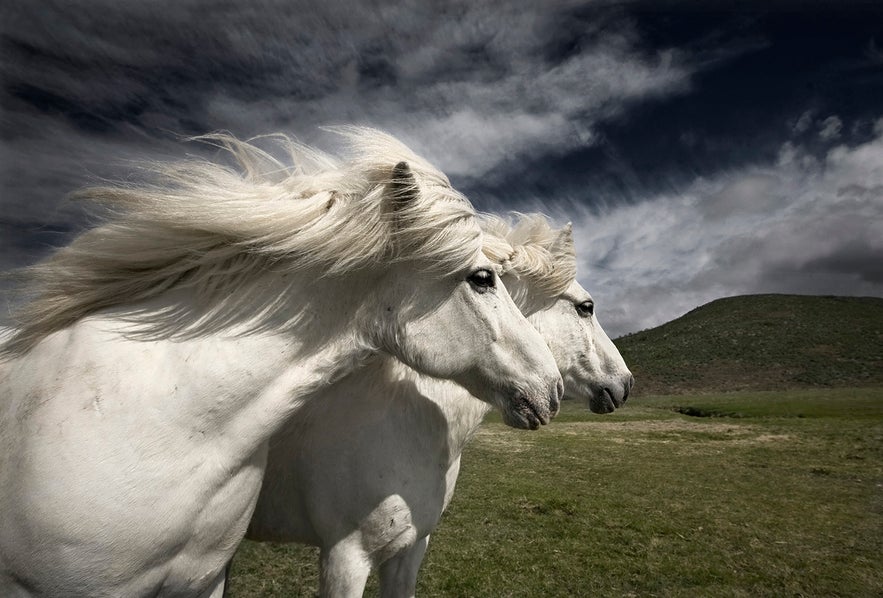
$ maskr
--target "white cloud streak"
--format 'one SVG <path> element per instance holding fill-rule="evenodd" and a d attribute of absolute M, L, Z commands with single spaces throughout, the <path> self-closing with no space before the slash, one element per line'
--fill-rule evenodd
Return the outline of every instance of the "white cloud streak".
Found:
<path fill-rule="evenodd" d="M 178 157 L 195 149 L 178 144 L 173 134 L 225 129 L 243 137 L 286 130 L 307 142 L 320 142 L 318 126 L 348 123 L 372 125 L 391 131 L 466 185 L 493 178 L 491 188 L 517 192 L 522 165 L 604 142 L 598 125 L 640 108 L 644 102 L 690 93 L 694 74 L 720 62 L 672 49 L 649 48 L 623 10 L 599 10 L 586 17 L 593 2 L 456 2 L 437 5 L 399 0 L 367 3 L 272 0 L 220 4 L 206 0 L 157 0 L 149 3 L 100 0 L 37 3 L 13 0 L 1 24 L 5 58 L 0 64 L 3 91 L 0 124 L 0 269 L 25 264 L 66 239 L 83 223 L 82 213 L 62 197 L 92 178 L 124 176 L 139 159 Z M 697 179 L 679 192 L 658 193 L 628 205 L 612 205 L 598 213 L 584 207 L 585 197 L 575 198 L 572 210 L 585 284 L 598 298 L 601 319 L 614 335 L 655 325 L 719 296 L 764 291 L 883 293 L 871 259 L 880 256 L 881 167 L 883 120 L 877 123 L 873 138 L 860 145 L 840 145 L 857 124 L 814 109 L 796 113 L 788 125 L 794 138 L 783 142 L 776 161 Z"/>
<path fill-rule="evenodd" d="M 842 121 L 836 116 L 830 116 L 823 121 L 820 125 L 819 136 L 823 141 L 830 141 L 839 137 L 842 129 Z"/>
<path fill-rule="evenodd" d="M 0 63 L 5 95 L 0 152 L 9 157 L 2 174 L 4 211 L 16 213 L 14 220 L 37 221 L 57 212 L 60 199 L 83 182 L 85 173 L 126 175 L 125 159 L 165 152 L 176 134 L 228 130 L 241 137 L 284 131 L 314 143 L 321 135 L 318 126 L 348 123 L 376 126 L 397 135 L 458 180 L 479 179 L 491 171 L 544 155 L 596 143 L 593 127 L 600 121 L 623 112 L 631 103 L 686 91 L 691 73 L 686 58 L 671 50 L 647 52 L 629 21 L 615 12 L 573 25 L 569 10 L 584 3 L 457 2 L 435 7 L 402 1 L 366 3 L 271 0 L 220 5 L 206 0 L 159 1 L 147 3 L 73 0 L 39 7 L 21 0 L 1 27 L 11 58 Z M 561 52 L 555 45 L 570 40 L 572 46 Z M 179 155 L 189 148 L 168 151 Z"/>
<path fill-rule="evenodd" d="M 270 98 L 234 98 L 221 92 L 209 100 L 209 121 L 233 123 L 233 130 L 271 129 L 280 126 L 306 129 L 318 124 L 357 122 L 376 126 L 398 135 L 453 176 L 478 178 L 504 161 L 531 157 L 555 149 L 562 152 L 595 142 L 590 129 L 599 121 L 621 113 L 630 103 L 687 91 L 691 70 L 682 56 L 671 50 L 645 57 L 638 36 L 625 21 L 614 33 L 599 28 L 571 56 L 551 66 L 542 60 L 542 46 L 555 38 L 554 32 L 542 31 L 554 26 L 555 10 L 539 10 L 532 3 L 503 5 L 470 2 L 461 6 L 462 12 L 456 19 L 429 18 L 411 25 L 421 34 L 390 38 L 384 28 L 392 17 L 383 16 L 380 23 L 368 22 L 350 57 L 333 61 L 346 63 L 328 84 L 328 93 L 306 100 L 281 94 Z M 384 55 L 398 76 L 394 85 L 363 86 L 356 62 L 380 38 L 396 40 Z M 296 80 L 282 81 L 280 88 L 297 86 Z M 287 74 L 297 78 L 297 69 Z"/>
<path fill-rule="evenodd" d="M 601 321 L 613 336 L 657 326 L 705 302 L 723 296 L 754 293 L 782 293 L 883 295 L 883 166 L 883 118 L 875 125 L 876 137 L 856 146 L 837 145 L 817 160 L 795 142 L 784 143 L 778 163 L 753 166 L 691 183 L 682 193 L 649 197 L 632 205 L 616 207 L 599 214 L 584 212 L 574 222 L 580 258 L 580 278 L 596 297 Z"/>

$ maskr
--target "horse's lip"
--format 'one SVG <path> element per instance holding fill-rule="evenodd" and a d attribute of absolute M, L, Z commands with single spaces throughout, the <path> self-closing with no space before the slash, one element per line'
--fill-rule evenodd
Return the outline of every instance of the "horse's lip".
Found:
<path fill-rule="evenodd" d="M 554 415 L 551 411 L 552 406 L 550 401 L 549 408 L 544 411 L 541 410 L 537 403 L 528 401 L 528 405 L 532 414 L 538 422 L 537 426 L 531 429 L 536 429 L 541 425 L 545 425 L 549 423 Z"/>
<path fill-rule="evenodd" d="M 541 420 L 533 413 L 527 413 L 517 410 L 508 410 L 504 412 L 504 420 L 507 425 L 519 429 L 537 430 L 541 424 Z"/>
<path fill-rule="evenodd" d="M 525 400 L 524 403 L 527 408 L 522 413 L 523 417 L 527 420 L 529 429 L 534 430 L 538 429 L 542 425 L 547 424 L 550 420 L 548 413 L 544 416 L 538 408 L 533 402 Z"/>
<path fill-rule="evenodd" d="M 526 418 L 528 423 L 528 429 L 533 430 L 539 429 L 540 425 L 545 423 L 534 414 L 532 414 Z"/>
<path fill-rule="evenodd" d="M 507 424 L 524 429 L 536 430 L 542 425 L 547 424 L 550 420 L 550 415 L 543 412 L 535 402 L 528 400 L 526 396 L 520 391 L 516 391 L 512 399 L 511 408 L 507 410 Z"/>
<path fill-rule="evenodd" d="M 610 413 L 616 410 L 617 406 L 615 401 L 609 389 L 605 387 L 596 393 L 592 393 L 592 397 L 589 402 L 590 408 L 594 413 L 605 414 Z"/>

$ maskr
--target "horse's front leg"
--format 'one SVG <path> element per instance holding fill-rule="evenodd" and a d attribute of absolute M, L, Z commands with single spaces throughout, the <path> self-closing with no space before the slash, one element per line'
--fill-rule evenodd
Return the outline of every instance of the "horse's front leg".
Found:
<path fill-rule="evenodd" d="M 379 572 L 381 598 L 399 598 L 414 597 L 416 592 L 417 576 L 428 545 L 429 535 L 419 539 L 411 546 L 385 561 L 381 566 Z"/>
<path fill-rule="evenodd" d="M 358 598 L 363 595 L 365 586 L 371 571 L 371 564 L 368 557 L 363 550 L 360 542 L 346 539 L 328 549 L 323 548 L 320 553 L 320 582 L 319 595 L 323 598 Z"/>

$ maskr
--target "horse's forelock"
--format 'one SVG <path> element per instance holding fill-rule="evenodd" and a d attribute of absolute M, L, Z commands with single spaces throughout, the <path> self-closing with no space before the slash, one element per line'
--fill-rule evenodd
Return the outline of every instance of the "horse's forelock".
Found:
<path fill-rule="evenodd" d="M 504 270 L 525 282 L 537 299 L 553 299 L 564 293 L 576 277 L 576 259 L 572 243 L 566 246 L 561 243 L 561 234 L 570 235 L 569 228 L 555 229 L 545 215 L 513 213 L 511 217 L 514 223 L 494 215 L 483 215 L 481 221 L 485 232 L 484 253 L 492 260 L 503 265 Z M 518 302 L 523 302 L 527 299 L 516 294 L 512 296 Z"/>

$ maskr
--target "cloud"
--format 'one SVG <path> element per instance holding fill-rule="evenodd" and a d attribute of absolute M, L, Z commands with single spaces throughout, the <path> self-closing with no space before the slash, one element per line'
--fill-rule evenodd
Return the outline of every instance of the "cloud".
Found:
<path fill-rule="evenodd" d="M 2 74 L 13 111 L 38 111 L 96 133 L 116 132 L 125 123 L 152 132 L 163 129 L 192 134 L 225 127 L 246 136 L 282 126 L 305 129 L 332 122 L 360 121 L 411 136 L 419 145 L 434 149 L 436 130 L 445 130 L 453 146 L 438 158 L 456 165 L 462 152 L 481 154 L 488 165 L 507 156 L 568 137 L 560 123 L 566 119 L 586 127 L 621 110 L 626 103 L 685 90 L 691 72 L 683 57 L 671 50 L 647 52 L 629 21 L 599 14 L 581 18 L 579 27 L 566 34 L 573 47 L 566 52 L 553 49 L 574 17 L 566 3 L 539 8 L 532 3 L 463 3 L 448 11 L 436 11 L 406 3 L 386 2 L 371 8 L 359 4 L 276 1 L 219 5 L 201 0 L 173 2 L 131 3 L 70 2 L 47 9 L 17 10 L 4 31 L 10 60 L 3 61 Z M 523 129 L 526 136 L 499 134 L 499 121 L 509 116 L 532 125 Z M 489 128 L 488 141 L 475 148 L 476 126 Z"/>
<path fill-rule="evenodd" d="M 780 195 L 780 180 L 773 174 L 765 172 L 753 172 L 725 181 L 720 189 L 709 190 L 697 207 L 705 218 L 709 220 L 727 219 L 738 213 L 748 214 L 773 211 L 788 198 Z"/>
<path fill-rule="evenodd" d="M 876 136 L 863 144 L 834 146 L 819 161 L 795 141 L 784 142 L 779 161 L 722 173 L 710 180 L 696 179 L 681 192 L 647 197 L 631 205 L 611 208 L 598 213 L 584 212 L 573 222 L 580 255 L 580 277 L 595 296 L 601 321 L 613 336 L 658 325 L 680 315 L 695 306 L 721 296 L 756 293 L 795 293 L 849 295 L 883 295 L 883 236 L 883 127 L 875 126 Z"/>
<path fill-rule="evenodd" d="M 71 0 L 60 4 L 13 0 L 0 25 L 4 59 L 0 64 L 0 170 L 3 210 L 0 214 L 0 269 L 25 264 L 65 241 L 87 221 L 79 208 L 62 197 L 88 181 L 126 176 L 140 160 L 177 158 L 200 149 L 181 145 L 175 135 L 226 129 L 242 137 L 282 130 L 326 146 L 319 124 L 359 123 L 387 129 L 438 164 L 465 190 L 488 194 L 487 205 L 525 208 L 538 189 L 556 196 L 557 216 L 574 220 L 584 280 L 599 300 L 599 314 L 614 334 L 655 325 L 722 295 L 773 290 L 880 294 L 879 270 L 873 266 L 881 245 L 872 232 L 880 223 L 883 118 L 874 125 L 842 114 L 820 118 L 818 109 L 795 112 L 776 156 L 763 164 L 708 171 L 704 179 L 686 172 L 664 172 L 668 192 L 636 184 L 634 154 L 605 141 L 612 124 L 635 122 L 633 115 L 710 83 L 695 73 L 723 68 L 735 55 L 775 45 L 754 38 L 734 45 L 728 33 L 711 32 L 688 50 L 666 47 L 666 35 L 644 37 L 636 21 L 617 3 L 454 2 L 441 5 L 393 0 L 368 3 L 265 0 L 258 2 Z M 610 203 L 601 210 L 586 207 L 592 174 L 580 179 L 586 156 L 606 155 L 605 166 L 633 197 L 625 198 L 604 190 Z M 687 122 L 678 136 L 694 150 L 731 143 Z M 653 122 L 653 131 L 627 141 L 660 140 L 679 125 Z M 656 34 L 677 31 L 660 24 Z"/>
<path fill-rule="evenodd" d="M 871 245 L 867 238 L 860 238 L 853 241 L 848 241 L 843 245 L 827 255 L 813 259 L 803 264 L 800 268 L 800 273 L 809 273 L 815 276 L 831 276 L 848 279 L 857 279 L 875 285 L 883 285 L 883 247 Z M 883 197 L 882 189 L 877 197 Z"/>
<path fill-rule="evenodd" d="M 504 176 L 528 159 L 596 143 L 595 125 L 649 98 L 663 97 L 688 90 L 691 73 L 688 57 L 669 49 L 648 49 L 623 11 L 564 2 L 539 6 L 531 2 L 460 2 L 439 6 L 401 1 L 366 3 L 271 0 L 220 4 L 206 0 L 158 0 L 150 3 L 89 0 L 44 4 L 12 0 L 15 9 L 3 12 L 2 33 L 0 145 L 3 217 L 0 221 L 1 268 L 35 260 L 53 244 L 62 243 L 85 222 L 77 207 L 62 198 L 91 179 L 125 177 L 139 159 L 175 158 L 198 149 L 180 145 L 177 136 L 226 129 L 241 137 L 286 130 L 308 143 L 321 141 L 320 125 L 351 123 L 372 125 L 396 134 L 460 182 L 503 170 Z"/>
<path fill-rule="evenodd" d="M 823 121 L 820 125 L 819 135 L 822 140 L 826 141 L 830 141 L 839 137 L 842 129 L 842 121 L 836 116 L 830 116 Z"/>
<path fill-rule="evenodd" d="M 802 113 L 794 122 L 792 126 L 793 131 L 798 134 L 806 132 L 811 127 L 814 117 L 813 111 L 807 110 Z"/>
<path fill-rule="evenodd" d="M 878 47 L 875 39 L 871 38 L 866 46 L 864 55 L 869 62 L 873 65 L 883 65 L 883 51 Z"/>
<path fill-rule="evenodd" d="M 254 129 L 257 122 L 265 128 L 281 127 L 308 128 L 314 123 L 357 122 L 376 126 L 396 134 L 453 176 L 477 178 L 506 162 L 594 143 L 593 126 L 620 113 L 632 103 L 682 92 L 689 88 L 690 68 L 685 57 L 670 49 L 646 54 L 636 33 L 625 20 L 608 30 L 596 22 L 587 22 L 576 47 L 565 55 L 550 56 L 548 47 L 561 33 L 558 26 L 568 15 L 562 8 L 538 10 L 533 4 L 499 6 L 485 3 L 463 4 L 462 13 L 453 19 L 440 19 L 431 14 L 401 17 L 420 35 L 405 35 L 388 48 L 390 36 L 380 28 L 372 35 L 364 32 L 354 55 L 336 62 L 343 64 L 328 92 L 309 98 L 288 98 L 282 93 L 266 98 L 239 98 L 230 94 L 216 95 L 208 100 L 209 121 L 234 122 L 234 129 Z M 365 47 L 389 80 L 365 86 Z"/>

